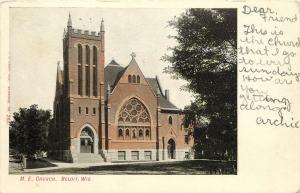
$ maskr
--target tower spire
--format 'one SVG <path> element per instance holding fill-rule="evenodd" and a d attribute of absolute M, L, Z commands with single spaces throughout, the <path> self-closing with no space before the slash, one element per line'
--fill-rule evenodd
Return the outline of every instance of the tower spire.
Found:
<path fill-rule="evenodd" d="M 68 29 L 70 27 L 71 28 L 72 27 L 71 14 L 69 12 L 69 16 L 67 25 Z"/>
<path fill-rule="evenodd" d="M 100 32 L 105 32 L 104 26 L 104 22 L 103 17 L 101 21 Z"/>

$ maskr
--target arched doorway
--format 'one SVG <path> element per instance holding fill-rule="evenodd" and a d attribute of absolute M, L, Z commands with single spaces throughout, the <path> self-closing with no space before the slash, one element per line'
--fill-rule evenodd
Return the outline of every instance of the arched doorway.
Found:
<path fill-rule="evenodd" d="M 176 154 L 175 141 L 172 139 L 171 138 L 168 142 L 167 150 L 168 152 L 168 159 L 175 159 L 176 157 L 175 152 Z"/>
<path fill-rule="evenodd" d="M 86 128 L 82 129 L 80 136 L 80 153 L 94 153 L 94 145 L 95 141 L 94 139 L 94 135 L 92 131 L 89 127 L 84 127 Z"/>

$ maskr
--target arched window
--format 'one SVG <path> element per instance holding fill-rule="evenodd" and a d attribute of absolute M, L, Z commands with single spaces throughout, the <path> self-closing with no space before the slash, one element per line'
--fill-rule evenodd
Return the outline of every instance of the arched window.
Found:
<path fill-rule="evenodd" d="M 132 80 L 131 79 L 131 75 L 128 75 L 128 81 L 130 84 Z"/>
<path fill-rule="evenodd" d="M 82 47 L 79 43 L 78 46 L 78 95 L 82 95 Z"/>
<path fill-rule="evenodd" d="M 139 131 L 139 137 L 143 137 L 143 130 L 141 128 Z"/>
<path fill-rule="evenodd" d="M 81 44 L 78 44 L 78 64 L 82 64 L 82 48 Z"/>
<path fill-rule="evenodd" d="M 119 137 L 123 137 L 123 130 L 121 129 L 119 129 L 118 134 Z"/>
<path fill-rule="evenodd" d="M 93 46 L 93 96 L 97 96 L 97 59 L 98 55 L 97 48 L 96 46 Z"/>
<path fill-rule="evenodd" d="M 150 115 L 144 104 L 140 102 L 137 98 L 131 98 L 122 106 L 118 116 L 118 126 L 121 127 L 126 127 L 130 128 L 132 133 L 131 132 L 132 139 L 136 139 L 138 134 L 138 138 L 143 138 L 143 133 L 144 135 L 143 129 L 148 130 L 148 139 L 150 138 L 150 134 L 151 122 Z M 129 132 L 128 134 L 130 137 Z"/>
<path fill-rule="evenodd" d="M 148 139 L 150 137 L 150 133 L 148 129 L 147 129 L 145 134 Z"/>
<path fill-rule="evenodd" d="M 132 132 L 132 138 L 136 138 L 136 133 L 135 128 Z"/>
<path fill-rule="evenodd" d="M 169 116 L 169 117 L 168 121 L 171 126 L 172 124 L 172 116 Z"/>
<path fill-rule="evenodd" d="M 132 82 L 135 83 L 136 83 L 136 76 L 134 74 L 132 77 Z"/>
<path fill-rule="evenodd" d="M 129 137 L 129 129 L 126 129 L 126 137 Z"/>
<path fill-rule="evenodd" d="M 86 96 L 90 96 L 90 49 L 88 45 L 86 45 Z"/>
<path fill-rule="evenodd" d="M 140 77 L 141 76 L 137 75 L 137 83 L 140 83 Z"/>

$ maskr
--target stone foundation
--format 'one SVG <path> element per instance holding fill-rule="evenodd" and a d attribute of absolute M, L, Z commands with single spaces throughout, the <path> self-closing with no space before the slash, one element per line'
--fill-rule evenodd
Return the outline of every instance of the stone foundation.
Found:
<path fill-rule="evenodd" d="M 157 150 L 155 149 L 118 149 L 120 150 L 112 149 L 114 150 L 109 150 L 105 151 L 107 156 L 107 161 L 147 161 L 176 160 L 181 160 L 194 159 L 194 155 L 192 151 L 189 149 L 182 149 L 176 150 L 175 157 L 175 159 L 169 159 L 168 156 L 167 150 L 159 150 L 158 153 L 158 160 L 157 157 Z M 151 152 L 151 159 L 149 159 L 149 152 Z M 138 153 L 138 158 L 137 156 Z"/>
<path fill-rule="evenodd" d="M 175 155 L 175 159 L 169 159 L 167 150 L 147 149 L 123 149 L 101 150 L 97 150 L 92 153 L 96 156 L 101 156 L 105 162 L 118 161 L 150 161 L 173 160 L 183 160 L 194 159 L 194 152 L 190 149 L 180 149 L 176 150 Z M 55 151 L 51 151 L 51 157 L 55 159 L 62 160 L 62 161 L 75 163 L 79 162 L 80 147 L 77 139 L 72 139 L 72 143 L 71 150 Z M 158 158 L 157 156 L 158 153 Z"/>

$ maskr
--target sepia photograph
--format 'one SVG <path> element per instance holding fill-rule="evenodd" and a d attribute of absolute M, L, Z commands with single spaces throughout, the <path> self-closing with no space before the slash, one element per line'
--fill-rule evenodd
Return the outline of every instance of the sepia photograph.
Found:
<path fill-rule="evenodd" d="M 237 8 L 102 8 L 12 7 L 9 13 L 9 91 L 10 95 L 9 110 L 9 174 L 14 175 L 90 174 L 97 175 L 238 175 L 237 110 Z"/>

